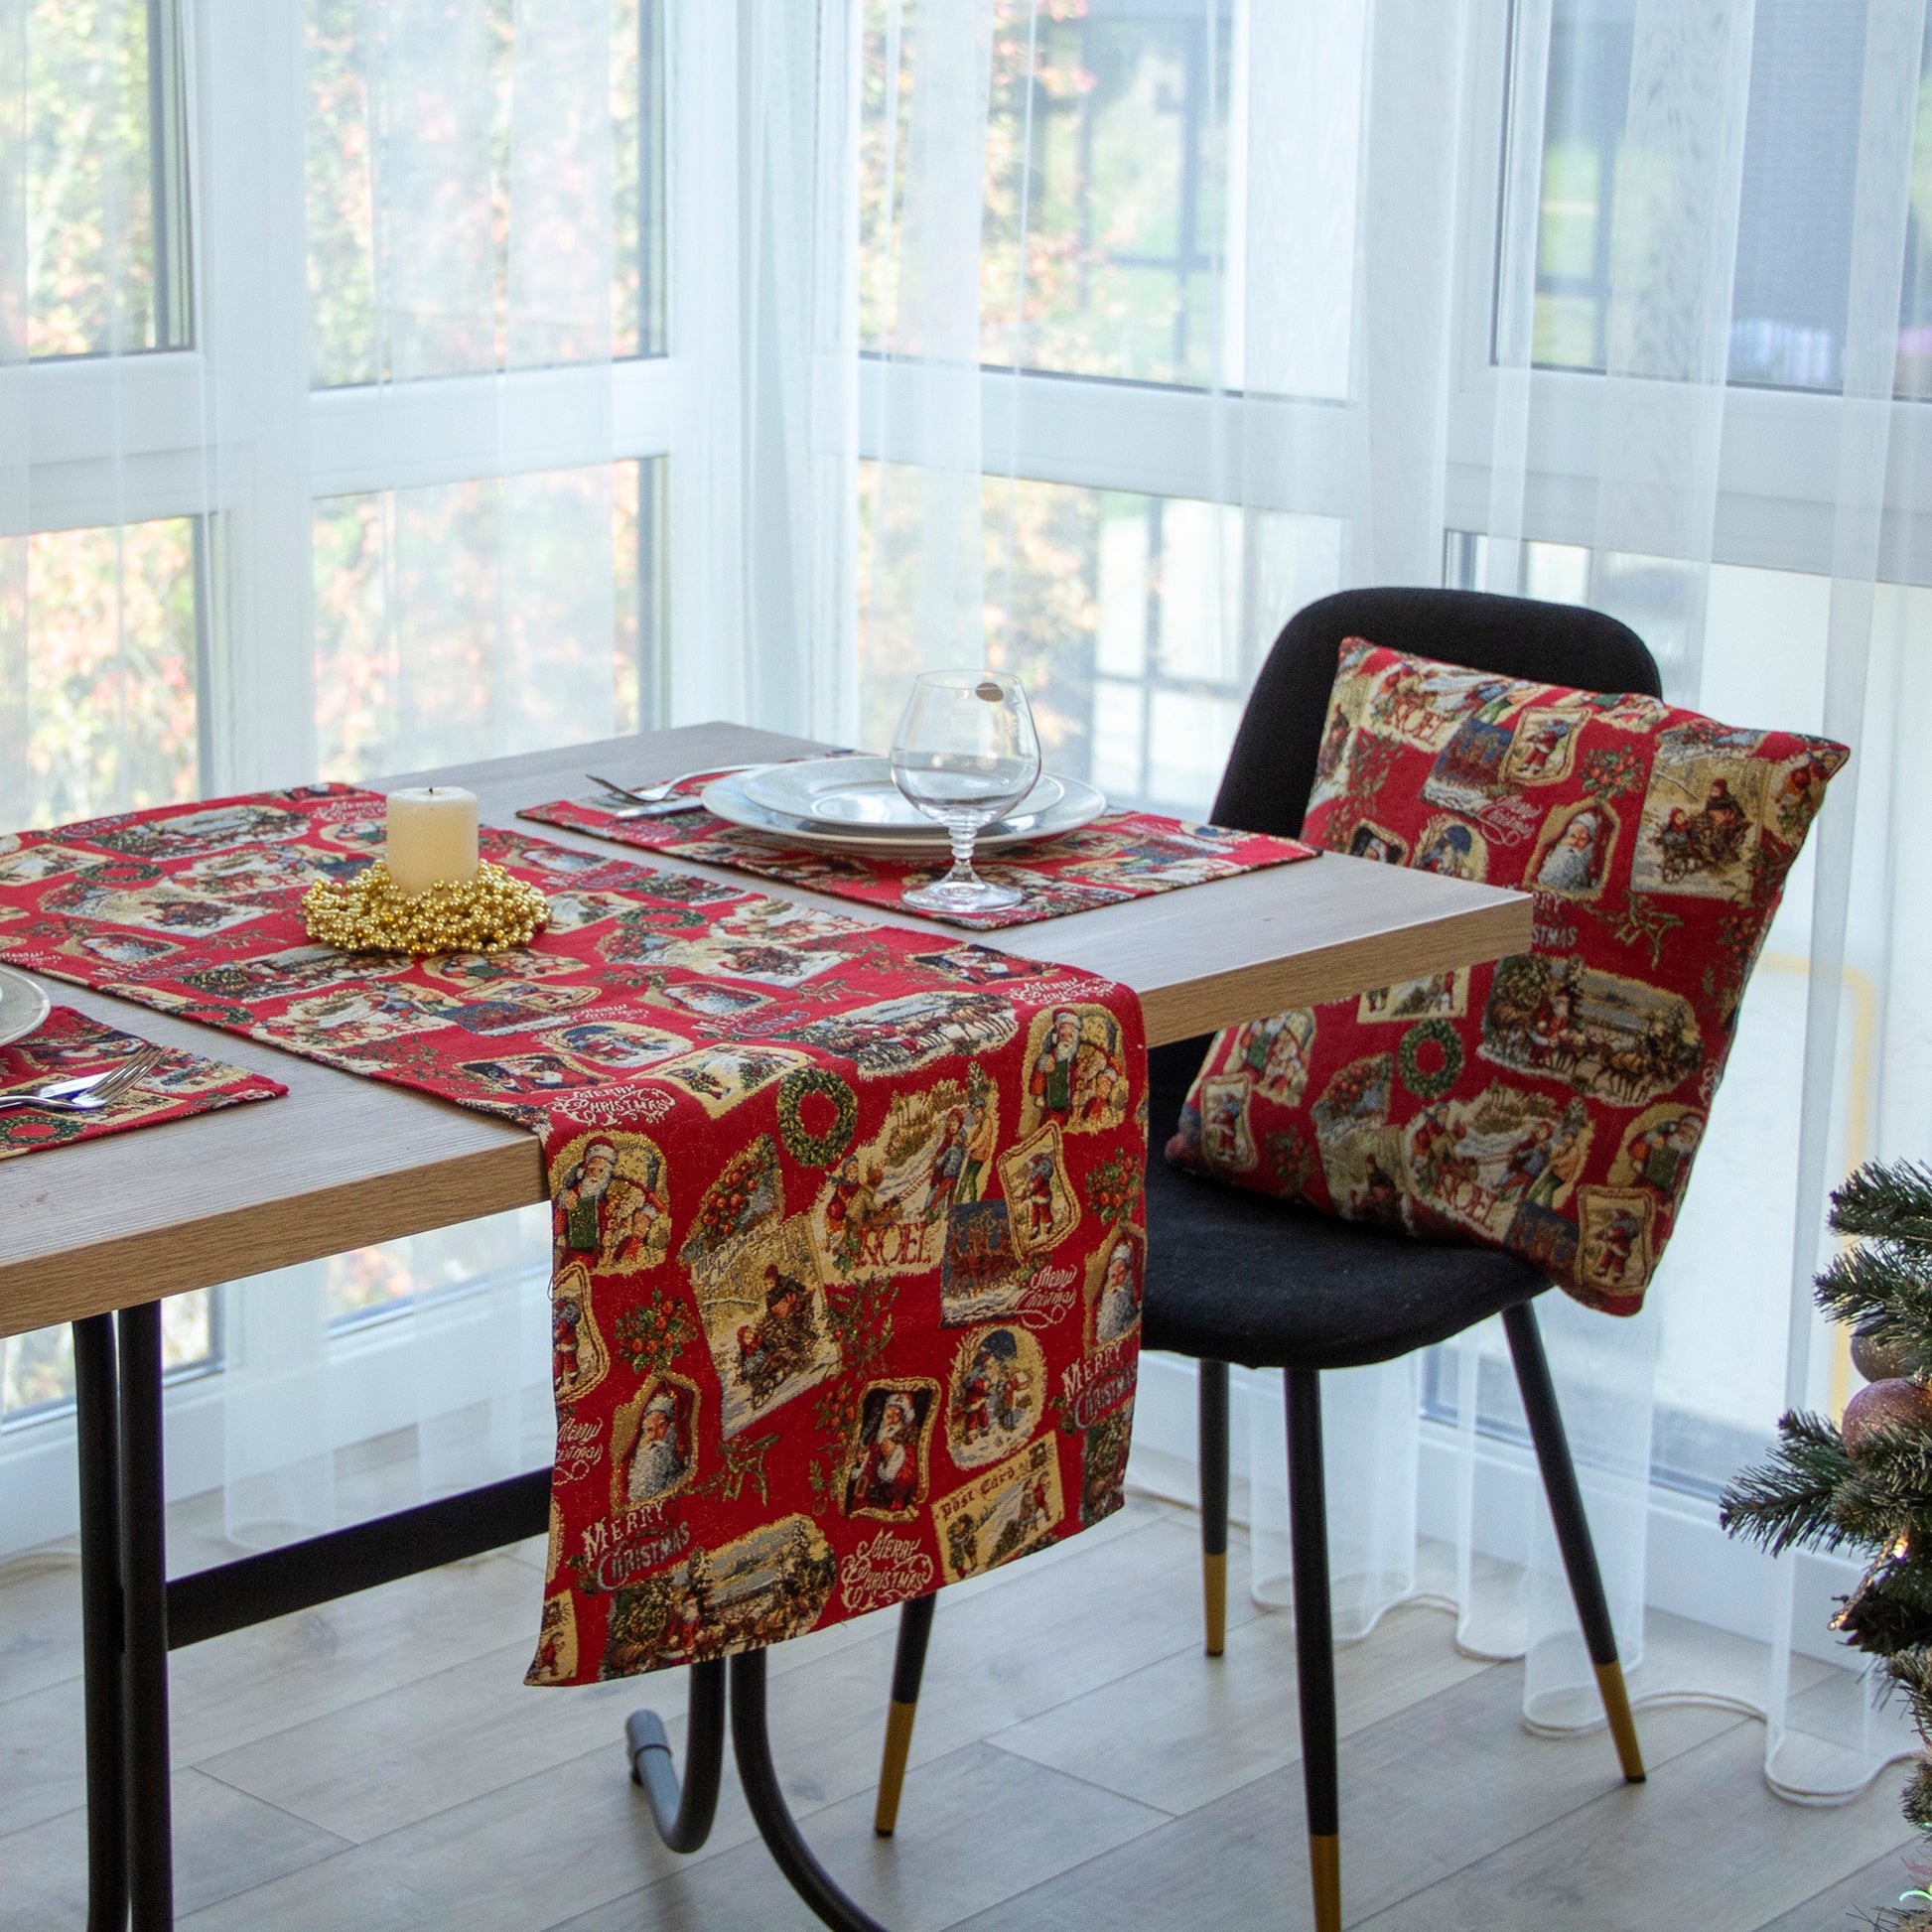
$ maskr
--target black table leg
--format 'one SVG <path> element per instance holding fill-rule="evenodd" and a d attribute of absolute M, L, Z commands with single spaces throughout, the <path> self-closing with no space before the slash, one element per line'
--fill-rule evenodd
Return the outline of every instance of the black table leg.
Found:
<path fill-rule="evenodd" d="M 102 1314 L 72 1323 L 76 1409 L 87 1811 L 88 1932 L 123 1932 L 128 1910 L 123 1783 L 122 1683 L 123 1663 L 117 1397 L 112 1316 Z"/>
<path fill-rule="evenodd" d="M 164 1502 L 160 1306 L 152 1302 L 119 1312 L 122 1577 L 124 1615 L 127 1852 L 133 1932 L 166 1932 L 173 1924 L 172 1840 L 168 1697 L 168 1637 Z"/>
<path fill-rule="evenodd" d="M 693 1853 L 704 1845 L 712 1828 L 722 1776 L 726 1715 L 726 1664 L 721 1658 L 691 1665 L 685 1775 L 680 1785 L 663 1725 L 654 1710 L 635 1711 L 626 1722 L 625 1737 L 632 1778 L 647 1794 L 660 1838 L 673 1853 Z"/>
<path fill-rule="evenodd" d="M 731 1720 L 735 1754 L 746 1799 L 764 1843 L 790 1884 L 824 1923 L 838 1932 L 888 1932 L 838 1887 L 807 1847 L 786 1805 L 771 1758 L 767 1725 L 765 1652 L 759 1649 L 731 1657 Z"/>

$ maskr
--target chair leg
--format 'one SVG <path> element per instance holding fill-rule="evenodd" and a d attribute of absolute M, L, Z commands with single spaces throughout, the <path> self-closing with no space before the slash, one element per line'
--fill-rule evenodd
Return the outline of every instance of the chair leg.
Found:
<path fill-rule="evenodd" d="M 1222 1656 L 1225 1644 L 1229 1458 L 1229 1367 L 1225 1361 L 1201 1359 L 1198 1364 L 1198 1430 L 1201 1506 L 1202 1572 L 1206 1655 Z"/>
<path fill-rule="evenodd" d="M 1539 1327 L 1529 1302 L 1504 1311 L 1503 1320 L 1552 1517 L 1581 1625 L 1624 1777 L 1630 1782 L 1643 1782 L 1646 1774 L 1618 1655 L 1603 1585 Z"/>
<path fill-rule="evenodd" d="M 936 1600 L 935 1592 L 902 1602 L 892 1691 L 875 1815 L 875 1834 L 883 1838 L 894 1834 L 914 1724 L 923 1668 Z"/>
<path fill-rule="evenodd" d="M 1338 1822 L 1338 1768 L 1328 1554 L 1318 1370 L 1290 1368 L 1285 1371 L 1294 1596 L 1307 1819 L 1315 1932 L 1341 1932 L 1341 1912 Z"/>

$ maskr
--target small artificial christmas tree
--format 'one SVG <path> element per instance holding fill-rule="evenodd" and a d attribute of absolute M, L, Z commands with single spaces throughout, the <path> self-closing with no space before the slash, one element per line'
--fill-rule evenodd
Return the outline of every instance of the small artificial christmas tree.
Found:
<path fill-rule="evenodd" d="M 1832 1622 L 1850 1644 L 1869 1655 L 1905 1698 L 1928 1751 L 1904 1795 L 1903 1814 L 1919 1829 L 1932 1835 L 1932 1168 L 1870 1165 L 1860 1170 L 1833 1195 L 1832 1228 L 1855 1239 L 1816 1281 L 1816 1300 L 1826 1314 L 1854 1326 L 1853 1359 L 1867 1382 L 1848 1403 L 1839 1429 L 1818 1414 L 1790 1413 L 1779 1422 L 1779 1443 L 1768 1462 L 1738 1477 L 1723 1498 L 1723 1526 L 1773 1551 L 1859 1549 L 1869 1567 Z M 1881 1913 L 1874 1923 L 1890 1932 L 1932 1932 L 1932 1895 L 1920 1892 L 1923 1903 Z"/>

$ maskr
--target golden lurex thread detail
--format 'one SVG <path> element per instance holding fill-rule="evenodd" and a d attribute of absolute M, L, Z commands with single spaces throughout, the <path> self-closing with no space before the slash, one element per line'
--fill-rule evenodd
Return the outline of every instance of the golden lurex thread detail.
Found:
<path fill-rule="evenodd" d="M 528 943 L 548 922 L 548 903 L 539 890 L 515 880 L 496 865 L 483 861 L 472 881 L 440 881 L 419 894 L 406 896 L 397 891 L 384 861 L 377 860 L 345 885 L 323 881 L 311 886 L 301 907 L 310 938 L 345 952 L 388 952 L 422 956 L 459 952 L 493 952 Z"/>

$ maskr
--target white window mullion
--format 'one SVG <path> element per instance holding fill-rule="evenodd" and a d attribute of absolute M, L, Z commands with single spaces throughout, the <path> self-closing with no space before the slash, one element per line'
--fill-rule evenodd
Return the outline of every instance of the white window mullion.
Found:
<path fill-rule="evenodd" d="M 204 782 L 221 792 L 308 778 L 315 763 L 309 452 L 309 353 L 306 287 L 303 11 L 298 5 L 262 6 L 255 0 L 194 0 L 189 18 L 191 173 L 196 199 L 198 297 L 196 312 L 206 370 L 203 400 L 209 497 L 223 505 L 211 528 L 210 688 L 203 693 L 211 760 Z"/>

